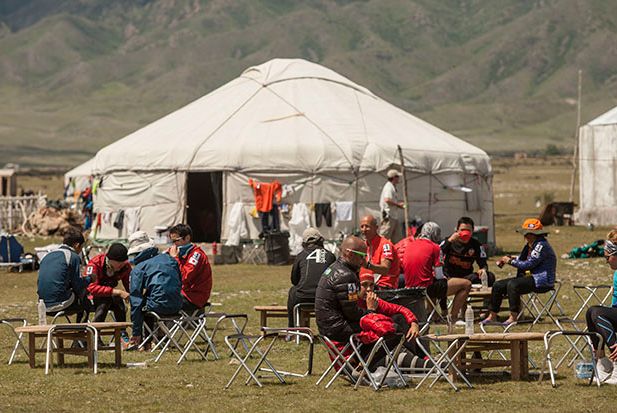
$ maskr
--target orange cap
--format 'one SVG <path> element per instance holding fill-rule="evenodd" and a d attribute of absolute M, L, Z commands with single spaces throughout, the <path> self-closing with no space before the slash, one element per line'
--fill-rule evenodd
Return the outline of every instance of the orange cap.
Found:
<path fill-rule="evenodd" d="M 525 220 L 520 228 L 516 229 L 516 231 L 524 235 L 529 234 L 539 235 L 543 235 L 548 233 L 548 231 L 544 230 L 542 223 L 538 219 L 534 218 L 529 218 Z"/>

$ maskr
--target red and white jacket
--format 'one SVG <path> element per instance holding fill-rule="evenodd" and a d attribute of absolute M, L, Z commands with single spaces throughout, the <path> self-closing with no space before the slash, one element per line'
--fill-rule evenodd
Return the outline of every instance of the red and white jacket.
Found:
<path fill-rule="evenodd" d="M 89 278 L 93 281 L 86 288 L 89 294 L 93 297 L 110 297 L 114 288 L 118 285 L 118 281 L 122 281 L 125 291 L 130 292 L 129 278 L 132 268 L 128 261 L 119 271 L 112 273 L 107 267 L 105 263 L 107 254 L 103 253 L 92 258 L 89 262 L 84 271 L 84 278 Z"/>
<path fill-rule="evenodd" d="M 212 285 L 212 271 L 207 257 L 204 251 L 198 245 L 193 245 L 186 255 L 176 257 L 181 272 L 182 286 L 182 295 L 186 297 L 189 301 L 198 307 L 203 307 L 208 301 L 211 293 Z"/>

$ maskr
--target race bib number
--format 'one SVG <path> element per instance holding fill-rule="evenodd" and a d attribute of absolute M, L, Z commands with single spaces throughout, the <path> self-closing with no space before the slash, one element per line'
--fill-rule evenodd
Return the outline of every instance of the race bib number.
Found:
<path fill-rule="evenodd" d="M 313 260 L 317 263 L 325 263 L 326 261 L 326 251 L 323 249 L 316 249 L 312 252 L 306 258 L 306 260 Z"/>
<path fill-rule="evenodd" d="M 189 258 L 188 262 L 193 265 L 197 265 L 201 256 L 199 252 L 194 252 L 192 256 Z"/>
<path fill-rule="evenodd" d="M 86 275 L 89 276 L 93 274 L 93 270 L 94 270 L 93 266 L 88 266 L 86 270 Z"/>
<path fill-rule="evenodd" d="M 393 247 L 389 244 L 384 244 L 383 247 L 382 252 L 383 250 L 383 256 L 386 258 L 391 259 L 393 255 L 392 248 Z"/>
<path fill-rule="evenodd" d="M 348 300 L 351 301 L 357 301 L 358 299 L 358 289 L 356 284 L 352 283 L 348 283 L 347 285 L 348 293 Z"/>
<path fill-rule="evenodd" d="M 487 255 L 485 250 L 484 247 L 481 246 L 480 249 L 480 257 L 483 258 L 487 258 Z"/>
<path fill-rule="evenodd" d="M 540 256 L 541 251 L 543 247 L 541 244 L 538 244 L 534 249 L 531 254 L 531 257 L 535 258 L 539 258 Z"/>

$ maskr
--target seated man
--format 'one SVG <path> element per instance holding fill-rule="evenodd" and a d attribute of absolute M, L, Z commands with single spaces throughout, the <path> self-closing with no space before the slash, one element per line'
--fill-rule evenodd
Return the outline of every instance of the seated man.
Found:
<path fill-rule="evenodd" d="M 474 221 L 469 217 L 461 217 L 458 221 L 457 226 L 457 230 L 441 243 L 440 247 L 444 255 L 444 272 L 448 279 L 457 278 L 463 278 L 468 280 L 473 284 L 482 284 L 482 278 L 486 277 L 488 287 L 492 286 L 495 281 L 495 277 L 493 273 L 488 271 L 487 255 L 485 250 L 478 240 L 472 237 L 474 229 Z M 474 262 L 479 266 L 478 272 L 474 272 Z M 484 306 L 488 308 L 488 300 L 485 300 Z"/>
<path fill-rule="evenodd" d="M 294 306 L 300 303 L 314 303 L 315 299 L 315 291 L 318 283 L 323 273 L 337 258 L 332 253 L 324 248 L 323 243 L 324 239 L 320 232 L 315 228 L 309 227 L 303 233 L 303 249 L 296 257 L 291 270 L 291 280 L 292 286 L 289 291 L 287 304 L 288 314 L 288 327 L 294 327 L 294 316 L 293 312 Z"/>
<path fill-rule="evenodd" d="M 206 254 L 200 247 L 192 243 L 192 230 L 188 225 L 178 224 L 173 227 L 169 230 L 170 236 L 173 243 L 172 247 L 168 250 L 169 255 L 177 260 L 180 269 L 182 282 L 182 308 L 187 314 L 191 315 L 197 310 L 202 310 L 208 301 L 211 293 L 212 285 L 212 271 Z"/>
<path fill-rule="evenodd" d="M 370 215 L 362 218 L 360 222 L 360 230 L 365 240 L 368 247 L 368 255 L 361 271 L 361 273 L 376 274 L 376 283 L 378 287 L 394 289 L 398 288 L 398 282 L 400 273 L 399 258 L 392 242 L 378 234 L 378 228 L 376 218 Z"/>
<path fill-rule="evenodd" d="M 415 317 L 407 308 L 378 299 L 373 291 L 374 279 L 371 274 L 363 274 L 362 279 L 365 287 L 362 288 L 358 274 L 364 261 L 365 244 L 360 238 L 353 236 L 348 236 L 341 245 L 341 255 L 324 273 L 319 281 L 316 292 L 315 307 L 316 321 L 320 334 L 328 337 L 341 349 L 348 342 L 351 335 L 361 332 L 360 321 L 365 315 L 376 312 L 390 316 L 399 314 L 403 317 L 404 325 L 399 317 L 395 320 L 400 327 L 399 331 L 404 332 L 409 340 L 416 338 L 420 330 Z"/>
<path fill-rule="evenodd" d="M 144 313 L 152 311 L 162 316 L 167 315 L 176 315 L 182 307 L 181 282 L 180 270 L 176 260 L 167 254 L 160 254 L 153 241 L 144 231 L 138 231 L 130 236 L 128 254 L 132 259 L 134 267 L 130 275 L 130 290 L 131 318 L 133 326 L 132 335 L 130 342 L 131 348 L 138 346 L 141 342 L 143 334 L 143 321 L 152 329 L 154 320 L 148 318 L 144 319 Z"/>
<path fill-rule="evenodd" d="M 125 303 L 129 298 L 129 276 L 131 272 L 131 266 L 128 262 L 127 248 L 123 245 L 119 243 L 112 243 L 106 253 L 102 253 L 90 259 L 84 273 L 84 277 L 89 277 L 91 281 L 87 288 L 93 300 L 95 313 L 93 322 L 104 322 L 109 310 L 113 311 L 116 322 L 126 322 L 126 310 Z M 129 339 L 126 332 L 122 331 L 122 338 L 124 343 L 127 343 Z M 123 283 L 124 290 L 117 288 L 119 280 Z"/>
<path fill-rule="evenodd" d="M 449 328 L 454 320 L 458 326 L 464 326 L 464 321 L 459 318 L 460 311 L 464 304 L 471 289 L 471 281 L 463 278 L 452 278 L 446 279 L 443 274 L 442 257 L 441 251 L 437 243 L 441 237 L 441 231 L 439 225 L 429 221 L 422 226 L 416 239 L 408 244 L 402 262 L 406 288 L 419 287 L 426 288 L 427 295 L 434 302 L 441 301 L 445 302 L 448 296 L 454 296 L 451 312 L 447 317 Z"/>
<path fill-rule="evenodd" d="M 62 244 L 59 248 L 48 253 L 41 261 L 38 275 L 37 286 L 38 298 L 44 300 L 47 313 L 53 315 L 63 310 L 66 314 L 76 314 L 76 323 L 87 320 L 86 314 L 89 308 L 86 297 L 86 287 L 89 282 L 89 278 L 82 278 L 80 270 L 81 261 L 79 255 L 85 242 L 83 235 L 80 231 L 72 228 L 65 233 Z"/>

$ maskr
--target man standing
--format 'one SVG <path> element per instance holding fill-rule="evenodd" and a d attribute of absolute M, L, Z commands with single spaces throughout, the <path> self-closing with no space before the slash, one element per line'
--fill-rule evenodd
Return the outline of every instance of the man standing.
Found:
<path fill-rule="evenodd" d="M 143 231 L 139 231 L 129 236 L 129 244 L 128 255 L 132 257 L 134 267 L 130 275 L 130 290 L 131 318 L 133 326 L 132 335 L 129 343 L 133 346 L 138 346 L 142 340 L 144 317 L 144 313 L 152 311 L 160 315 L 175 315 L 181 310 L 182 303 L 180 269 L 176 260 L 167 254 L 160 254 L 153 240 Z M 154 320 L 146 319 L 145 322 L 152 328 Z"/>
<path fill-rule="evenodd" d="M 82 250 L 85 240 L 81 232 L 71 228 L 65 233 L 62 244 L 59 248 L 48 253 L 41 261 L 38 275 L 37 286 L 38 298 L 44 300 L 47 313 L 52 315 L 62 310 L 67 314 L 77 314 L 75 321 L 79 322 L 85 318 L 85 314 L 89 307 L 86 302 L 86 287 L 90 280 L 81 276 L 80 267 L 81 261 L 79 255 Z"/>
<path fill-rule="evenodd" d="M 398 287 L 398 283 L 400 272 L 399 258 L 392 242 L 384 237 L 380 236 L 377 232 L 378 228 L 376 219 L 371 214 L 362 218 L 360 222 L 360 230 L 368 246 L 368 255 L 366 261 L 361 270 L 361 275 L 368 272 L 376 274 L 376 283 L 378 287 L 395 289 Z"/>
<path fill-rule="evenodd" d="M 323 243 L 324 239 L 321 233 L 315 228 L 309 227 L 303 233 L 303 250 L 297 255 L 291 270 L 291 280 L 292 286 L 289 291 L 287 304 L 288 314 L 288 327 L 294 327 L 294 316 L 293 312 L 294 306 L 300 303 L 314 303 L 316 287 L 323 273 L 337 259 L 332 253 L 324 248 Z"/>
<path fill-rule="evenodd" d="M 126 322 L 126 308 L 124 302 L 128 300 L 130 295 L 129 276 L 131 272 L 131 266 L 128 262 L 127 248 L 123 245 L 119 243 L 112 243 L 106 253 L 99 254 L 91 259 L 85 269 L 84 276 L 91 278 L 91 282 L 86 289 L 92 297 L 95 309 L 94 322 L 104 322 L 109 310 L 113 311 L 116 322 Z M 129 339 L 125 331 L 122 331 L 122 339 L 126 344 Z M 119 280 L 123 283 L 124 290 L 117 288 Z"/>
<path fill-rule="evenodd" d="M 198 246 L 192 243 L 192 231 L 189 225 L 177 224 L 169 230 L 170 236 L 173 244 L 168 251 L 169 255 L 177 260 L 180 269 L 182 282 L 182 309 L 190 315 L 195 311 L 203 309 L 210 297 L 212 286 L 212 270 L 205 252 Z"/>
<path fill-rule="evenodd" d="M 380 235 L 396 243 L 403 238 L 401 224 L 402 210 L 404 210 L 404 203 L 398 200 L 396 185 L 398 184 L 401 175 L 396 169 L 390 169 L 387 173 L 388 180 L 385 184 L 381 192 L 379 204 L 382 216 L 381 226 L 379 231 Z"/>

